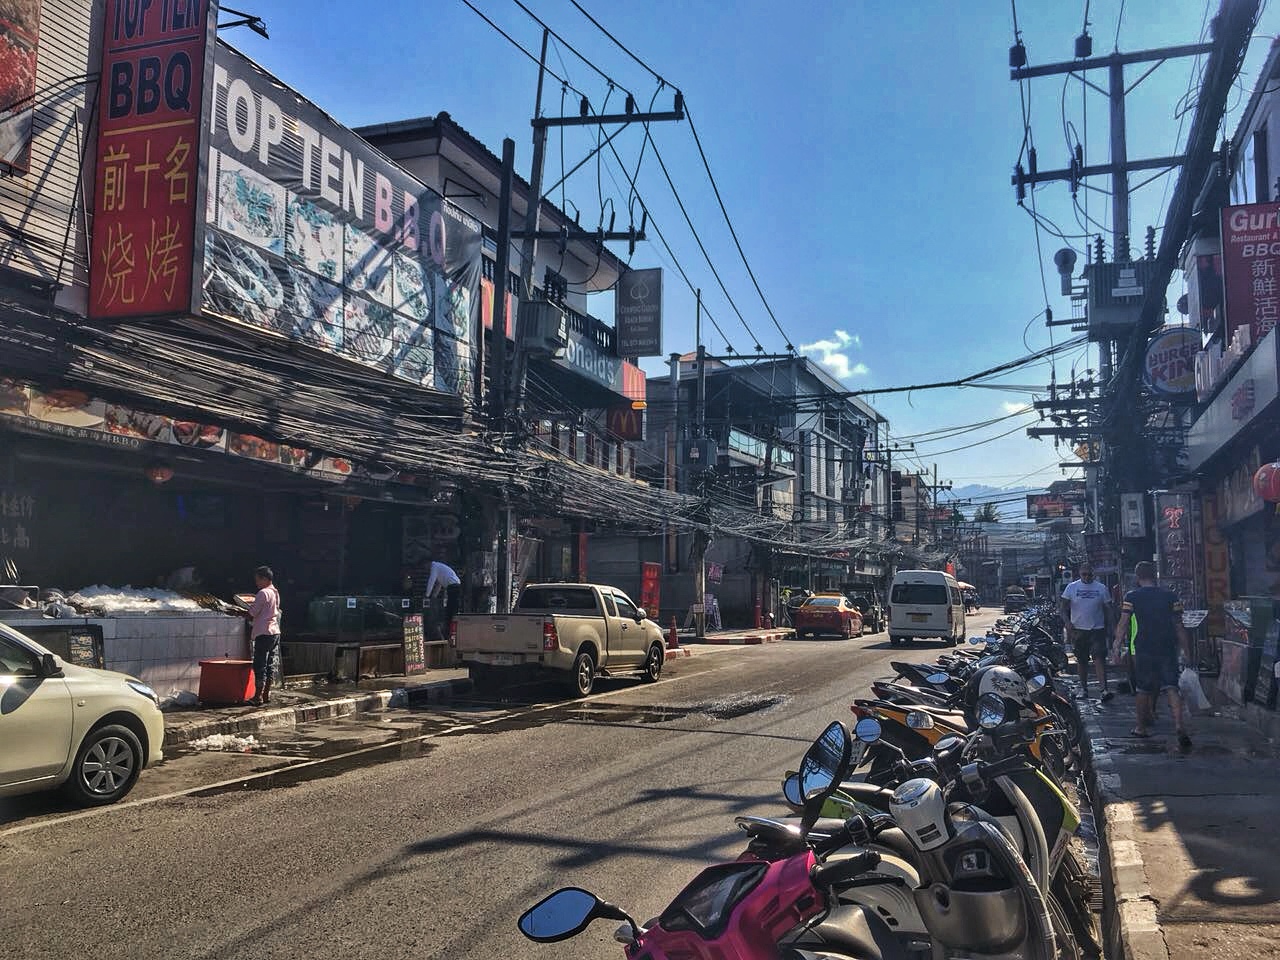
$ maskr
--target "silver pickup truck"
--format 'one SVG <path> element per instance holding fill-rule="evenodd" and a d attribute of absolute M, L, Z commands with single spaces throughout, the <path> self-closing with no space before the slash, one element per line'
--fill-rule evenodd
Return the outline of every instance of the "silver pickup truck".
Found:
<path fill-rule="evenodd" d="M 475 614 L 461 615 L 452 623 L 451 638 L 478 692 L 492 692 L 523 676 L 553 673 L 565 682 L 576 697 L 591 694 L 596 677 L 637 674 L 652 682 L 659 678 L 663 665 L 665 644 L 661 629 L 619 589 L 605 585 L 562 583 L 525 586 L 513 613 L 505 615 Z"/>

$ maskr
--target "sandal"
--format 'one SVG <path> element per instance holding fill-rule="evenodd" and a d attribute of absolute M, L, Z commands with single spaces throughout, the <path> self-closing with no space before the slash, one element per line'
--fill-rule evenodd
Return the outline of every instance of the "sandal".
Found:
<path fill-rule="evenodd" d="M 1143 731 L 1136 729 L 1131 730 L 1129 736 L 1142 739 L 1150 738 L 1151 734 L 1145 731 Z"/>

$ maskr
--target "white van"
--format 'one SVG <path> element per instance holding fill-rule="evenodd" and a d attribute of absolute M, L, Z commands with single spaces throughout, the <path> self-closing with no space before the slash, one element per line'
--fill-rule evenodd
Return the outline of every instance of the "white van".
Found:
<path fill-rule="evenodd" d="M 895 574 L 890 592 L 888 618 L 888 631 L 891 644 L 897 645 L 908 639 L 923 638 L 938 638 L 953 646 L 964 639 L 966 626 L 963 596 L 955 578 L 945 572 L 928 570 L 904 570 Z"/>

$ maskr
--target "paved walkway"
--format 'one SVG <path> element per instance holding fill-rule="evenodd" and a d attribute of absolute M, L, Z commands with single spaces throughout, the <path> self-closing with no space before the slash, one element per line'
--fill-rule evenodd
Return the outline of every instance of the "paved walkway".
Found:
<path fill-rule="evenodd" d="M 1097 812 L 1105 834 L 1117 904 L 1118 930 L 1125 960 L 1159 960 L 1201 957 L 1226 960 L 1280 956 L 1280 749 L 1240 719 L 1220 713 L 1194 717 L 1189 727 L 1194 746 L 1188 755 L 1179 753 L 1167 707 L 1162 709 L 1151 739 L 1141 740 L 1128 735 L 1134 724 L 1133 697 L 1121 694 L 1104 706 L 1091 701 L 1082 706 L 1094 761 Z"/>

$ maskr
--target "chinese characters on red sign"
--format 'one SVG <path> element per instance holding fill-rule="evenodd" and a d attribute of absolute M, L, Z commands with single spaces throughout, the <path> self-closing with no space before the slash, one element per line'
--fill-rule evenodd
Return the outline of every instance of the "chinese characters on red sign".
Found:
<path fill-rule="evenodd" d="M 210 7 L 208 0 L 108 0 L 104 26 L 91 275 L 90 315 L 96 318 L 118 318 L 190 311 L 198 170 L 198 152 Z"/>
<path fill-rule="evenodd" d="M 1252 342 L 1256 343 L 1274 328 L 1280 315 L 1280 203 L 1261 203 L 1225 208 L 1222 213 L 1223 272 L 1225 281 L 1227 326 L 1225 340 L 1229 341 L 1235 328 L 1247 325 L 1251 328 Z"/>

